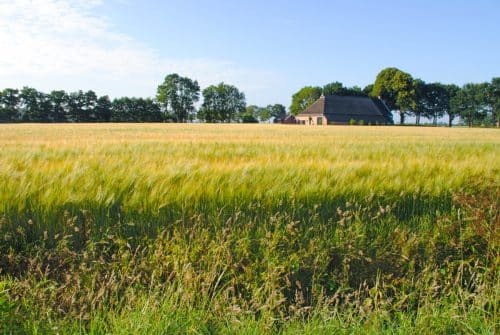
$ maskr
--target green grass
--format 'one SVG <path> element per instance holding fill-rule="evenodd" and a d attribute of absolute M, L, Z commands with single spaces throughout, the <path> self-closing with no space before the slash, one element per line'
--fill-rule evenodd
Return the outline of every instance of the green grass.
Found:
<path fill-rule="evenodd" d="M 0 332 L 24 333 L 165 334 L 183 333 L 381 334 L 495 334 L 499 326 L 499 232 L 500 132 L 496 129 L 463 129 L 392 127 L 315 127 L 260 125 L 189 125 L 82 124 L 76 125 L 0 125 Z"/>

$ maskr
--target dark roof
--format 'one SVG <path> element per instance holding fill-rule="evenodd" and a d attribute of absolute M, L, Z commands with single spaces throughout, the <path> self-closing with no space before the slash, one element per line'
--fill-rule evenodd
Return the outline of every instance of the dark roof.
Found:
<path fill-rule="evenodd" d="M 328 122 L 339 123 L 348 123 L 353 119 L 357 121 L 363 120 L 366 123 L 392 124 L 392 115 L 384 103 L 379 99 L 360 96 L 343 96 L 332 95 L 328 96 L 322 96 L 309 107 L 297 116 L 318 115 L 323 115 L 327 118 Z"/>

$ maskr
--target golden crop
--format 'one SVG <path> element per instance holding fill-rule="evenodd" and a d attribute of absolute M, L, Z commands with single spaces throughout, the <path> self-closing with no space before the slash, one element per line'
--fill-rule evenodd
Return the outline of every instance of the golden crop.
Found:
<path fill-rule="evenodd" d="M 500 132 L 496 129 L 467 129 L 392 127 L 352 127 L 346 126 L 312 127 L 279 125 L 133 124 L 86 124 L 38 125 L 1 125 L 0 133 L 0 208 L 22 206 L 23 199 L 29 198 L 45 208 L 64 206 L 65 203 L 89 203 L 99 206 L 108 206 L 119 200 L 125 208 L 140 208 L 144 210 L 156 210 L 166 204 L 174 202 L 195 202 L 202 198 L 207 199 L 249 201 L 253 198 L 270 200 L 284 197 L 301 198 L 320 194 L 325 197 L 362 194 L 393 194 L 418 192 L 431 195 L 437 195 L 461 187 L 470 182 L 488 181 L 498 183 L 500 163 Z"/>

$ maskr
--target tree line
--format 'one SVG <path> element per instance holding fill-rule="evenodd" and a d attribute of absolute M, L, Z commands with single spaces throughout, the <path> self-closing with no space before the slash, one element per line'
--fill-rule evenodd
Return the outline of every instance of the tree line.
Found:
<path fill-rule="evenodd" d="M 286 110 L 284 106 L 277 104 L 264 107 L 246 106 L 245 95 L 234 86 L 223 83 L 210 86 L 201 91 L 203 102 L 198 110 L 196 106 L 200 98 L 200 87 L 197 81 L 177 74 L 170 74 L 165 77 L 164 82 L 158 86 L 155 99 L 147 98 L 123 97 L 111 100 L 108 96 L 98 96 L 93 90 L 68 93 L 62 90 L 55 90 L 49 93 L 42 92 L 30 87 L 19 89 L 6 88 L 0 91 L 0 122 L 154 122 L 188 122 L 196 119 L 207 122 L 256 122 L 269 120 L 272 116 L 279 117 L 286 114 Z"/>
<path fill-rule="evenodd" d="M 493 78 L 491 82 L 477 83 L 469 83 L 460 87 L 454 84 L 443 84 L 439 82 L 428 83 L 420 79 L 414 79 L 410 74 L 393 67 L 384 69 L 378 74 L 374 83 L 367 86 L 363 89 L 357 86 L 351 87 L 345 87 L 341 82 L 332 82 L 322 87 L 316 86 L 306 86 L 302 88 L 292 96 L 292 103 L 290 107 L 291 114 L 296 115 L 308 107 L 322 95 L 339 95 L 380 97 L 391 111 L 397 112 L 400 117 L 400 124 L 404 124 L 407 116 L 414 116 L 416 125 L 420 124 L 422 116 L 432 120 L 433 125 L 437 124 L 439 118 L 447 116 L 450 128 L 454 120 L 459 116 L 468 126 L 493 125 L 499 126 L 500 114 L 500 77 Z"/>
<path fill-rule="evenodd" d="M 247 106 L 244 93 L 235 86 L 223 83 L 213 85 L 201 90 L 197 81 L 174 73 L 166 76 L 163 82 L 158 86 L 155 98 L 120 97 L 112 100 L 107 96 L 99 96 L 93 91 L 80 91 L 69 93 L 62 90 L 55 90 L 47 94 L 30 87 L 19 89 L 7 88 L 0 92 L 0 122 L 187 122 L 197 120 L 207 122 L 264 122 L 274 118 L 282 119 L 288 114 L 285 106 L 278 104 L 261 107 L 253 105 Z M 392 67 L 383 70 L 378 74 L 374 83 L 362 88 L 357 86 L 347 87 L 336 81 L 323 86 L 307 86 L 294 93 L 289 111 L 291 115 L 296 115 L 308 107 L 322 95 L 335 95 L 380 97 L 391 111 L 399 113 L 400 123 L 404 124 L 407 116 L 414 116 L 419 125 L 422 117 L 431 119 L 437 125 L 438 119 L 447 115 L 449 127 L 458 116 L 469 126 L 484 125 L 499 125 L 500 115 L 500 77 L 493 78 L 490 82 L 465 84 L 461 87 L 453 84 L 428 83 L 420 79 L 415 79 L 408 73 Z M 201 105 L 196 109 L 201 94 L 203 98 Z"/>
<path fill-rule="evenodd" d="M 54 90 L 48 94 L 29 87 L 25 87 L 19 90 L 8 88 L 0 92 L 0 122 L 158 122 L 163 120 L 164 116 L 158 103 L 151 98 L 136 98 L 124 97 L 111 100 L 108 96 L 99 96 L 91 90 L 85 92 L 81 90 L 76 92 L 68 93 L 62 90 Z"/>

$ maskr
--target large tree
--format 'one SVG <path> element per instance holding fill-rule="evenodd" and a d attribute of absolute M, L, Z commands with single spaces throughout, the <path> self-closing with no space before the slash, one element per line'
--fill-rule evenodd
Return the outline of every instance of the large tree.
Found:
<path fill-rule="evenodd" d="M 226 84 L 223 82 L 217 85 L 213 85 L 206 88 L 202 92 L 204 100 L 200 110 L 198 114 L 198 118 L 207 122 L 228 122 L 235 121 L 239 115 L 245 111 L 246 105 L 244 93 L 239 91 L 235 86 Z"/>
<path fill-rule="evenodd" d="M 53 122 L 63 122 L 67 121 L 66 115 L 68 108 L 68 96 L 64 90 L 54 90 L 49 94 L 51 107 L 49 115 L 49 119 Z"/>
<path fill-rule="evenodd" d="M 112 108 L 112 103 L 110 99 L 107 95 L 98 98 L 97 101 L 96 105 L 95 110 L 96 121 L 101 122 L 109 122 L 111 118 Z"/>
<path fill-rule="evenodd" d="M 489 83 L 468 83 L 463 86 L 452 99 L 452 107 L 457 114 L 466 122 L 469 127 L 471 127 L 475 124 L 480 124 L 486 120 L 488 113 L 488 111 L 492 109 L 488 103 L 488 92 L 490 89 Z"/>
<path fill-rule="evenodd" d="M 301 89 L 292 96 L 292 103 L 290 107 L 290 111 L 292 115 L 296 115 L 303 111 L 315 102 L 321 96 L 322 92 L 322 88 L 310 86 L 306 86 Z"/>
<path fill-rule="evenodd" d="M 200 88 L 197 81 L 195 79 L 194 81 L 187 77 L 182 77 L 175 73 L 166 76 L 163 84 L 159 85 L 157 91 L 157 99 L 161 104 L 165 112 L 170 114 L 176 122 L 185 122 L 193 118 L 195 114 L 195 104 L 199 99 Z"/>
<path fill-rule="evenodd" d="M 51 109 L 49 97 L 44 93 L 40 92 L 33 88 L 29 87 L 23 87 L 19 94 L 20 102 L 20 108 L 22 112 L 22 117 L 23 121 L 32 122 L 48 122 L 49 120 L 50 109 Z"/>
<path fill-rule="evenodd" d="M 415 88 L 413 79 L 411 75 L 396 68 L 385 68 L 378 74 L 372 90 L 372 95 L 376 97 L 381 97 L 384 101 L 390 110 L 398 111 L 400 115 L 400 123 L 404 124 L 405 117 L 409 112 L 415 108 Z"/>
<path fill-rule="evenodd" d="M 0 122 L 14 122 L 20 120 L 19 109 L 20 100 L 19 95 L 19 90 L 15 89 L 7 88 L 0 92 Z"/>
<path fill-rule="evenodd" d="M 416 124 L 420 124 L 420 117 L 423 116 L 432 120 L 435 126 L 437 123 L 437 119 L 445 114 L 449 108 L 450 97 L 446 86 L 440 83 L 426 83 L 420 79 L 414 80 L 415 92 L 415 104 L 413 109 L 416 119 Z"/>

